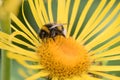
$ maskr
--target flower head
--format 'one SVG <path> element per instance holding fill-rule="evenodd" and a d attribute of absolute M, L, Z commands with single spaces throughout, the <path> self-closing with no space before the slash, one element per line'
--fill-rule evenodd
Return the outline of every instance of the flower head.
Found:
<path fill-rule="evenodd" d="M 14 31 L 13 33 L 9 35 L 2 32 L 0 32 L 0 36 L 2 36 L 0 39 L 0 47 L 1 49 L 5 49 L 10 51 L 14 53 L 8 53 L 8 57 L 17 61 L 22 65 L 30 69 L 37 70 L 39 71 L 25 79 L 28 80 L 34 80 L 42 77 L 47 78 L 54 80 L 95 80 L 102 79 L 107 78 L 105 79 L 119 80 L 120 78 L 120 77 L 109 74 L 106 72 L 113 71 L 120 71 L 120 65 L 108 65 L 104 63 L 104 61 L 119 60 L 120 58 L 120 43 L 119 45 L 120 40 L 120 34 L 119 36 L 120 28 L 120 16 L 119 12 L 120 4 L 115 0 L 108 1 L 106 0 L 98 0 L 100 1 L 92 0 L 83 1 L 81 0 L 46 0 L 48 1 L 40 0 L 28 0 L 29 6 L 31 10 L 33 16 L 39 28 L 39 30 L 42 30 L 44 25 L 49 23 L 64 24 L 63 27 L 66 31 L 66 33 L 64 37 L 63 35 L 56 33 L 55 32 L 54 37 L 48 36 L 48 34 L 43 33 L 42 35 L 45 39 L 44 40 L 40 38 L 27 19 L 24 13 L 24 3 L 23 1 L 22 9 L 22 13 L 26 26 L 15 16 L 11 13 L 11 18 L 13 22 L 17 25 L 17 27 L 11 24 L 11 28 L 15 30 Z M 47 29 L 43 28 L 50 34 L 50 32 L 52 36 L 53 34 L 51 29 Z M 62 30 L 55 27 L 57 26 L 53 26 L 54 30 L 57 31 Z M 18 36 L 22 36 L 21 40 Z M 54 11 L 55 7 L 58 9 Z M 31 62 L 34 64 L 29 64 L 29 62 Z M 91 8 L 96 7 L 94 10 Z M 96 2 L 99 5 L 95 5 Z M 89 11 L 93 10 L 92 13 Z M 25 47 L 18 46 L 21 45 Z M 47 36 L 43 36 L 43 35 L 47 35 Z M 82 8 L 80 7 L 85 6 Z M 45 27 L 48 28 L 50 27 Z"/>
<path fill-rule="evenodd" d="M 53 77 L 53 76 L 56 77 L 63 78 L 76 76 L 79 76 L 84 73 L 87 73 L 88 69 L 89 68 L 91 63 L 89 58 L 89 54 L 88 56 L 87 52 L 82 45 L 78 45 L 75 40 L 71 38 L 67 38 L 67 39 L 63 37 L 59 37 L 59 36 L 55 38 L 55 41 L 50 39 L 49 42 L 42 44 L 38 49 L 38 56 L 40 56 L 40 61 L 41 65 L 43 65 L 47 70 L 48 72 L 49 70 L 50 75 L 48 76 Z"/>

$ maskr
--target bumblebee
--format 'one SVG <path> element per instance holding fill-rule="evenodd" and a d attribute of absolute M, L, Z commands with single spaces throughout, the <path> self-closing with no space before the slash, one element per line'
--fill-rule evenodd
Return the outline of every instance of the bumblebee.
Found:
<path fill-rule="evenodd" d="M 66 37 L 65 36 L 65 32 L 64 28 L 62 24 L 58 24 L 54 23 L 55 24 L 52 23 L 47 24 L 43 25 L 43 26 L 40 31 L 39 33 L 39 37 L 43 40 L 46 39 L 51 38 L 55 39 L 53 38 L 59 35 Z"/>

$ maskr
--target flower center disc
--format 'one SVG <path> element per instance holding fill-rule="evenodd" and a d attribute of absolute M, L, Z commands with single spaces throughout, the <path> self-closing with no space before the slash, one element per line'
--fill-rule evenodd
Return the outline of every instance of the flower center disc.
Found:
<path fill-rule="evenodd" d="M 70 38 L 65 38 L 61 36 L 57 36 L 56 38 L 55 36 L 55 40 L 51 39 L 49 39 L 41 45 L 38 49 L 38 54 L 40 57 L 40 65 L 41 63 L 50 74 L 50 77 L 69 78 L 75 76 L 79 76 L 83 73 L 87 72 L 89 67 L 91 63 L 88 55 L 86 50 L 85 50 L 83 46 L 76 42 L 74 39 Z"/>

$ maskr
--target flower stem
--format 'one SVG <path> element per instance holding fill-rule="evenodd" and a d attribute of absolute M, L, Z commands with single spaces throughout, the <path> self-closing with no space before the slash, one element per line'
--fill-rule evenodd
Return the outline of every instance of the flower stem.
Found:
<path fill-rule="evenodd" d="M 5 50 L 1 50 L 1 57 L 2 55 L 1 63 L 2 67 L 1 65 L 1 73 L 2 71 L 1 75 L 2 73 L 1 80 L 10 80 L 10 74 L 11 62 L 9 58 L 7 58 L 7 52 L 9 51 Z M 11 33 L 10 24 L 10 14 L 8 12 L 4 12 L 4 10 L 1 15 L 0 13 L 0 27 L 2 32 L 9 34 Z M 2 36 L 1 35 L 1 37 L 2 37 Z"/>

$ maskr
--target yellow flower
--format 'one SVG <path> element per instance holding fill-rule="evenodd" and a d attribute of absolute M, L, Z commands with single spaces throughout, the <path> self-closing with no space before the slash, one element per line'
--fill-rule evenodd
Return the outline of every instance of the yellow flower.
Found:
<path fill-rule="evenodd" d="M 8 53 L 8 57 L 17 61 L 22 65 L 28 68 L 29 69 L 38 70 L 38 72 L 26 78 L 26 80 L 36 80 L 36 79 L 44 77 L 45 78 L 49 78 L 53 80 L 98 80 L 105 79 L 116 80 L 120 80 L 120 77 L 107 73 L 107 72 L 112 71 L 120 71 L 120 65 L 108 65 L 104 63 L 104 61 L 119 60 L 120 60 L 120 34 L 119 36 L 120 30 L 120 16 L 119 12 L 120 8 L 120 4 L 119 2 L 118 4 L 116 0 L 99 0 L 99 4 L 96 0 L 86 0 L 88 1 L 77 0 L 71 1 L 73 0 L 47 0 L 45 3 L 44 0 L 28 0 L 29 5 L 34 18 L 40 30 L 44 24 L 52 23 L 57 22 L 55 23 L 66 24 L 64 27 L 66 30 L 66 35 L 65 37 L 59 36 L 55 37 L 54 40 L 50 38 L 48 38 L 46 42 L 43 42 L 38 36 L 38 35 L 32 27 L 30 23 L 28 21 L 24 13 L 24 4 L 23 2 L 22 9 L 22 14 L 26 25 L 23 24 L 17 17 L 12 14 L 11 13 L 11 18 L 13 22 L 17 25 L 17 29 L 14 25 L 11 24 L 11 28 L 15 31 L 13 33 L 9 35 L 2 32 L 0 32 L 0 48 L 3 49 L 13 52 L 14 53 Z M 95 2 L 97 5 L 95 10 L 91 9 L 95 6 Z M 57 6 L 57 11 L 53 12 L 55 8 L 53 7 Z M 19 38 L 16 36 L 20 36 L 26 40 L 24 40 Z M 35 64 L 29 64 L 29 62 L 33 62 Z M 20 46 L 18 46 L 23 44 L 24 48 Z M 92 13 L 91 13 L 90 9 L 94 11 Z M 56 21 L 55 19 L 55 15 L 57 15 Z M 85 20 L 88 19 L 87 21 Z M 117 45 L 114 44 L 119 44 Z"/>

